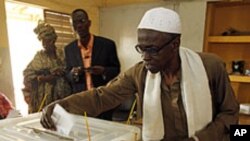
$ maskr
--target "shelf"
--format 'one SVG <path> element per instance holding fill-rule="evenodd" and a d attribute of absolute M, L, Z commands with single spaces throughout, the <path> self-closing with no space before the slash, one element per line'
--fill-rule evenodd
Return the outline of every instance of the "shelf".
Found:
<path fill-rule="evenodd" d="M 250 1 L 243 0 L 241 1 L 222 1 L 208 1 L 207 4 L 205 25 L 204 40 L 203 52 L 213 53 L 217 55 L 225 62 L 227 71 L 232 73 L 232 60 L 242 60 L 246 61 L 245 65 L 245 69 L 250 69 L 250 54 L 249 56 L 250 48 L 250 20 L 249 16 L 250 10 Z M 250 76 L 233 74 L 230 74 L 229 77 L 233 91 L 239 103 L 250 103 Z M 222 32 L 223 33 L 230 28 L 233 28 L 240 32 L 234 32 L 234 35 L 226 36 L 222 36 Z M 250 115 L 248 116 L 241 116 L 242 123 L 250 123 Z"/>
<path fill-rule="evenodd" d="M 221 43 L 250 43 L 250 36 L 212 36 L 208 37 L 208 42 Z"/>
<path fill-rule="evenodd" d="M 250 76 L 246 76 L 234 75 L 229 75 L 229 77 L 232 83 L 233 82 L 239 82 L 246 83 L 250 83 Z"/>
<path fill-rule="evenodd" d="M 242 125 L 246 124 L 249 125 L 250 123 L 250 115 L 248 115 L 240 114 L 239 117 L 239 124 L 244 124 Z"/>

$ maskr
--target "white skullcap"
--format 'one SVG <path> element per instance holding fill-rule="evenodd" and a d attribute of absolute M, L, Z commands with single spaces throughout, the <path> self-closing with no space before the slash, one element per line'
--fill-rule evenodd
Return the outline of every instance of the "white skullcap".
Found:
<path fill-rule="evenodd" d="M 151 9 L 146 12 L 141 20 L 140 24 L 138 25 L 138 29 L 150 29 L 163 32 L 171 33 L 175 33 L 180 34 L 181 32 L 181 22 L 178 14 L 174 11 L 166 8 L 160 7 L 159 8 L 155 8 Z"/>

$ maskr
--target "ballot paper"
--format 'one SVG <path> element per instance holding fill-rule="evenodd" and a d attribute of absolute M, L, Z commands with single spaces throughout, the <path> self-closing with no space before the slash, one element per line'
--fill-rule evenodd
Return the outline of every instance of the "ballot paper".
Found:
<path fill-rule="evenodd" d="M 52 119 L 56 126 L 57 130 L 57 132 L 59 132 L 61 134 L 65 135 L 69 135 L 70 133 L 70 132 L 75 124 L 77 120 L 76 117 L 69 113 L 58 104 L 56 104 L 52 115 Z"/>
<path fill-rule="evenodd" d="M 6 118 L 11 118 L 22 117 L 22 116 L 19 110 L 13 109 L 11 109 L 8 114 Z"/>

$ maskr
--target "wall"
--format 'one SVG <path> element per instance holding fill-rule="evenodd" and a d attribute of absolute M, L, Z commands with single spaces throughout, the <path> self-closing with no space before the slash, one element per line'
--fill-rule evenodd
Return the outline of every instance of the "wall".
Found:
<path fill-rule="evenodd" d="M 133 4 L 143 4 L 150 3 L 155 2 L 153 3 L 165 1 L 163 0 L 102 0 L 102 7 L 110 7 L 119 6 Z M 169 1 L 171 0 L 167 0 Z"/>
<path fill-rule="evenodd" d="M 179 8 L 180 17 L 181 17 L 183 23 L 182 25 L 182 29 L 183 33 L 182 36 L 182 45 L 186 47 L 190 48 L 196 51 L 202 51 L 203 45 L 204 32 L 205 20 L 206 6 L 206 2 L 202 1 L 192 1 L 190 2 L 181 2 Z"/>
<path fill-rule="evenodd" d="M 0 29 L 1 36 L 0 39 L 0 79 L 0 91 L 6 94 L 9 99 L 14 103 L 13 86 L 11 72 L 10 58 L 9 54 L 7 30 L 6 18 L 5 9 L 4 11 L 5 7 L 4 0 L 0 0 L 0 22 L 1 20 Z"/>
<path fill-rule="evenodd" d="M 159 2 L 143 4 L 135 4 L 123 6 L 118 6 L 103 8 L 100 9 L 100 34 L 115 40 L 117 45 L 118 50 L 118 54 L 121 62 L 122 67 L 122 71 L 123 71 L 130 67 L 141 59 L 140 55 L 135 51 L 134 47 L 137 42 L 137 37 L 136 28 L 139 22 L 145 11 L 153 7 L 161 6 L 173 9 L 177 11 L 180 15 L 182 22 L 182 30 L 183 32 L 181 45 L 190 48 L 196 51 L 202 51 L 203 44 L 203 40 L 205 17 L 205 9 L 206 1 L 170 1 L 168 2 Z"/>

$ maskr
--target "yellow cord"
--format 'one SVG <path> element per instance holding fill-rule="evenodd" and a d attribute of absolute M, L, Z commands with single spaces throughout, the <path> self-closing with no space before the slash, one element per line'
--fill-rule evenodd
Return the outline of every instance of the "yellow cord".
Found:
<path fill-rule="evenodd" d="M 132 106 L 127 120 L 126 124 L 130 124 L 130 116 L 131 118 L 136 104 L 136 99 L 135 99 Z"/>
<path fill-rule="evenodd" d="M 84 114 L 86 125 L 88 136 L 88 141 L 91 141 L 91 139 L 89 127 L 88 123 L 87 114 L 85 111 Z"/>
<path fill-rule="evenodd" d="M 42 109 L 44 105 L 46 98 L 47 100 L 48 93 L 46 93 L 42 100 L 42 101 L 39 107 L 38 111 L 39 113 Z"/>
<path fill-rule="evenodd" d="M 135 141 L 137 141 L 137 133 L 134 133 L 135 136 L 133 137 L 135 137 L 134 140 Z"/>

